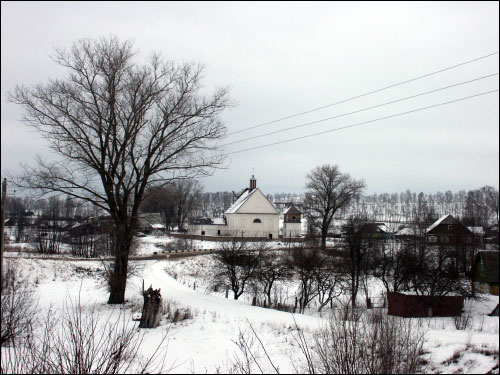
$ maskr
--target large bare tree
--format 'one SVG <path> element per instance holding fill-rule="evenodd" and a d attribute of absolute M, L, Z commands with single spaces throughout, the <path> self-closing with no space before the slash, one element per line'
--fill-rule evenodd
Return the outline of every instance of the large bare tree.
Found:
<path fill-rule="evenodd" d="M 321 232 L 321 248 L 325 249 L 327 235 L 335 214 L 339 209 L 347 205 L 362 192 L 366 184 L 361 180 L 352 179 L 348 173 L 342 173 L 337 165 L 330 165 L 326 164 L 315 168 L 306 176 L 306 188 L 307 190 L 305 198 L 306 215 L 307 215 L 311 224 Z"/>
<path fill-rule="evenodd" d="M 228 88 L 219 88 L 207 97 L 200 94 L 203 67 L 193 63 L 175 64 L 154 53 L 144 66 L 135 61 L 132 41 L 119 41 L 115 36 L 93 40 L 83 39 L 75 43 L 70 50 L 56 49 L 53 60 L 69 72 L 65 79 L 52 79 L 47 83 L 28 88 L 19 86 L 9 94 L 10 101 L 22 105 L 25 111 L 24 121 L 39 132 L 56 154 L 62 157 L 60 161 L 50 162 L 39 159 L 34 167 L 25 167 L 25 172 L 16 181 L 20 186 L 37 190 L 43 194 L 62 193 L 88 201 L 109 213 L 113 221 L 117 239 L 115 247 L 115 264 L 110 283 L 109 304 L 124 303 L 129 251 L 138 220 L 137 213 L 148 187 L 180 178 L 189 178 L 210 174 L 214 167 L 222 166 L 224 156 L 218 151 L 217 142 L 225 133 L 226 129 L 217 116 L 229 105 Z"/>

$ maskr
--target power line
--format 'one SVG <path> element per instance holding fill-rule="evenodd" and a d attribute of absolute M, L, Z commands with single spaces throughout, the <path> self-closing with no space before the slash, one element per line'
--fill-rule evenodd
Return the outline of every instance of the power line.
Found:
<path fill-rule="evenodd" d="M 369 107 L 354 111 L 345 113 L 331 117 L 310 122 L 267 133 L 223 144 L 222 146 L 226 146 L 230 145 L 271 135 L 311 125 L 323 122 L 345 116 L 361 112 L 380 107 L 396 103 L 402 101 L 425 95 L 436 92 L 455 87 L 480 80 L 488 78 L 499 74 L 498 72 L 493 74 L 458 83 L 452 85 L 437 89 L 418 94 L 403 98 Z"/>
<path fill-rule="evenodd" d="M 424 110 L 457 102 L 492 93 L 500 91 L 498 89 L 486 92 L 454 100 L 420 108 L 413 110 L 400 113 L 371 120 L 349 125 L 321 132 L 293 138 L 281 141 L 268 144 L 245 149 L 226 153 L 226 155 L 229 155 L 266 147 L 293 141 L 295 140 L 307 138 L 328 133 L 336 131 L 354 127 L 368 124 L 387 119 L 408 114 Z"/>
<path fill-rule="evenodd" d="M 389 89 L 395 87 L 411 82 L 433 75 L 449 70 L 474 62 L 490 57 L 499 53 L 498 51 L 472 60 L 471 60 L 452 66 L 433 72 L 420 76 L 376 90 L 353 97 L 337 102 L 329 104 L 309 110 L 303 112 L 280 118 L 275 120 L 260 124 L 252 126 L 233 132 L 226 134 L 229 136 L 246 131 L 275 123 L 281 121 L 313 112 L 332 106 L 347 102 L 356 99 Z"/>

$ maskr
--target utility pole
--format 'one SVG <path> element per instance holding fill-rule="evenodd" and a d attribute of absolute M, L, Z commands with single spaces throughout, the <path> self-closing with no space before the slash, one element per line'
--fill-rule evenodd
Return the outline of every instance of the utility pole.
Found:
<path fill-rule="evenodd" d="M 2 188 L 1 211 L 1 235 L 0 242 L 1 240 L 0 267 L 0 272 L 1 276 L 0 283 L 0 290 L 3 289 L 3 268 L 4 246 L 4 237 L 5 219 L 7 191 L 7 181 L 5 177 L 4 180 L 2 184 Z"/>

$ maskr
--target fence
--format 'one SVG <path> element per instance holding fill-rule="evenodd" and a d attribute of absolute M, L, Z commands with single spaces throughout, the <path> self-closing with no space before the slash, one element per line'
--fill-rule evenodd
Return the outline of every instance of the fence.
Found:
<path fill-rule="evenodd" d="M 260 237 L 251 237 L 219 236 L 201 235 L 178 233 L 170 233 L 168 236 L 170 237 L 183 239 L 202 240 L 224 242 L 234 241 L 257 242 L 266 242 L 270 240 L 268 238 Z M 299 237 L 293 238 L 278 238 L 271 241 L 284 242 L 303 242 L 305 241 L 304 237 Z"/>

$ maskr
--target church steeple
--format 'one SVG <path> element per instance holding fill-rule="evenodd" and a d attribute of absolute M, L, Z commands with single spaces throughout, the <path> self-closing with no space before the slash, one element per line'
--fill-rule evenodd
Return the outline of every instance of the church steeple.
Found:
<path fill-rule="evenodd" d="M 256 188 L 256 180 L 253 174 L 252 177 L 250 180 L 250 189 L 252 190 Z"/>

